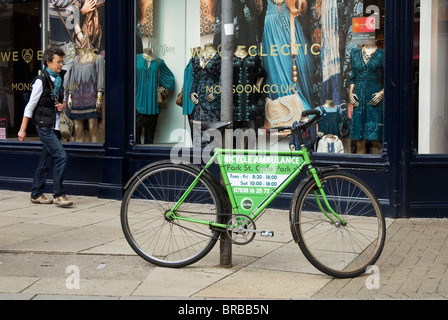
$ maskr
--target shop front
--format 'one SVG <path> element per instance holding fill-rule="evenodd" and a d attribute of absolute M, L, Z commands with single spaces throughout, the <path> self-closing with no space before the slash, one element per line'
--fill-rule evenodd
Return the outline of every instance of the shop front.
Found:
<path fill-rule="evenodd" d="M 19 142 L 17 135 L 31 93 L 33 80 L 42 68 L 43 51 L 49 44 L 64 49 L 66 113 L 73 122 L 73 135 L 63 143 L 70 158 L 64 180 L 68 193 L 120 199 L 127 181 L 139 168 L 158 160 L 206 161 L 213 147 L 222 145 L 222 140 L 214 133 L 200 127 L 201 122 L 233 121 L 233 129 L 227 132 L 233 148 L 286 149 L 291 147 L 287 137 L 269 135 L 267 129 L 300 121 L 302 110 L 318 108 L 323 113 L 312 146 L 317 161 L 324 165 L 337 165 L 363 178 L 376 193 L 389 217 L 421 217 L 448 216 L 448 202 L 443 182 L 448 178 L 447 68 L 448 10 L 447 0 L 404 1 L 370 0 L 244 0 L 232 1 L 210 0 L 141 0 L 125 1 L 103 0 L 58 0 L 24 1 L 2 0 L 0 8 L 0 189 L 29 191 L 42 146 L 34 129 L 29 125 L 26 142 Z M 285 209 L 294 189 L 285 191 L 275 205 Z M 51 172 L 47 184 L 51 188 Z"/>

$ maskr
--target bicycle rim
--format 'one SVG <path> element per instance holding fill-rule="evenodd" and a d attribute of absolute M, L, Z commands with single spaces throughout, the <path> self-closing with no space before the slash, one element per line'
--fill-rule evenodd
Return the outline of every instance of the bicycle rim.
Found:
<path fill-rule="evenodd" d="M 209 226 L 195 223 L 166 218 L 166 213 L 170 211 L 193 182 L 200 172 L 187 166 L 168 164 L 151 167 L 138 175 L 125 194 L 121 211 L 122 228 L 128 242 L 137 254 L 146 260 L 159 266 L 168 267 L 181 267 L 194 263 L 203 257 L 212 249 L 220 233 L 212 230 Z M 202 177 L 176 212 L 185 217 L 214 221 L 218 221 L 221 210 L 221 204 L 213 183 L 204 177 Z"/>
<path fill-rule="evenodd" d="M 378 200 L 369 187 L 358 178 L 348 173 L 339 172 L 324 174 L 321 181 L 327 198 L 331 207 L 345 222 L 345 224 L 340 223 L 334 216 L 334 223 L 321 211 L 318 202 L 324 203 L 322 195 L 317 193 L 315 181 L 311 179 L 300 192 L 294 209 L 292 213 L 292 225 L 295 230 L 299 245 L 306 258 L 319 270 L 329 275 L 340 278 L 354 277 L 364 273 L 369 265 L 373 265 L 379 257 L 385 242 L 385 221 Z"/>

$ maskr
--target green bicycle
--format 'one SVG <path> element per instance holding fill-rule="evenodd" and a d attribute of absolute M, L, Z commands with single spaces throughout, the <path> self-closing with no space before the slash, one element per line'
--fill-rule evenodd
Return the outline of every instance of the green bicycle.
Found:
<path fill-rule="evenodd" d="M 241 245 L 251 242 L 257 234 L 266 237 L 274 236 L 272 231 L 257 230 L 255 222 L 281 192 L 303 172 L 307 173 L 306 178 L 302 179 L 296 189 L 290 205 L 290 226 L 293 238 L 309 262 L 320 271 L 334 277 L 343 278 L 358 276 L 366 272 L 367 267 L 374 264 L 379 257 L 384 246 L 386 233 L 385 219 L 378 200 L 370 188 L 359 178 L 336 167 L 320 168 L 314 163 L 312 152 L 302 142 L 301 150 L 283 151 L 268 151 L 215 149 L 213 157 L 204 167 L 191 164 L 176 164 L 169 161 L 156 162 L 138 171 L 127 184 L 121 208 L 121 224 L 126 239 L 135 252 L 147 261 L 162 267 L 183 267 L 198 261 L 210 252 L 222 233 L 227 233 L 229 241 Z M 310 116 L 311 120 L 297 128 L 283 127 L 274 129 L 298 134 L 300 140 L 302 133 L 320 118 L 319 110 L 304 111 L 304 116 Z M 214 162 L 218 162 L 223 183 L 219 182 L 208 170 Z"/>

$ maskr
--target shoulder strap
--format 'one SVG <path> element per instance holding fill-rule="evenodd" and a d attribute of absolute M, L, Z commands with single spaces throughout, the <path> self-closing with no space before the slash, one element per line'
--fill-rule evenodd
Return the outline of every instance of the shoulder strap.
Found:
<path fill-rule="evenodd" d="M 292 56 L 297 56 L 298 54 L 298 48 L 296 47 L 295 28 L 295 16 L 290 11 L 290 26 L 291 44 L 291 52 Z"/>
<path fill-rule="evenodd" d="M 56 10 L 66 30 L 74 46 L 75 44 L 75 42 L 72 36 L 72 35 L 68 29 L 66 23 L 63 18 L 58 8 Z"/>
<path fill-rule="evenodd" d="M 326 116 L 327 112 L 324 106 L 320 106 L 317 108 L 319 108 L 322 114 L 322 117 Z"/>

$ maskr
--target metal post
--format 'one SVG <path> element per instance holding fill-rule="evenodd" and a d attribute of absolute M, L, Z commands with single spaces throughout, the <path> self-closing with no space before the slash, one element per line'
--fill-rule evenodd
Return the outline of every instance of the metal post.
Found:
<path fill-rule="evenodd" d="M 222 60 L 221 69 L 221 121 L 233 121 L 233 95 L 232 91 L 233 81 L 233 61 L 234 47 L 233 24 L 233 0 L 222 0 L 222 37 L 221 41 L 222 45 L 221 50 L 221 56 Z"/>
<path fill-rule="evenodd" d="M 44 52 L 47 48 L 49 44 L 49 2 L 47 1 L 41 1 L 40 11 L 41 19 L 41 47 Z M 42 61 L 42 69 L 44 65 L 44 61 Z"/>
<path fill-rule="evenodd" d="M 221 121 L 233 121 L 233 95 L 232 91 L 233 81 L 233 60 L 234 48 L 233 23 L 234 11 L 233 0 L 222 0 L 222 36 L 221 41 L 222 45 L 221 50 L 221 56 L 222 60 L 221 65 Z M 222 232 L 220 244 L 220 263 L 222 267 L 228 268 L 232 267 L 232 245 L 225 233 Z M 226 140 L 224 134 L 223 139 L 224 149 Z M 231 212 L 230 211 L 228 219 L 230 219 Z"/>

